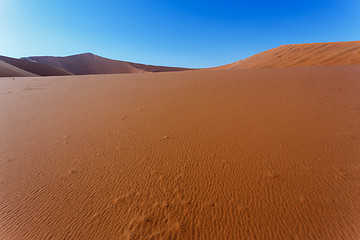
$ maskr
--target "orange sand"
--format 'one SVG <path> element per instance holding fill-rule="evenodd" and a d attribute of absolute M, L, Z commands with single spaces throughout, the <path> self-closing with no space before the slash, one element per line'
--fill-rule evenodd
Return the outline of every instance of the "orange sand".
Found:
<path fill-rule="evenodd" d="M 311 67 L 307 68 L 227 71 L 192 71 L 172 73 L 82 76 L 18 78 L 1 78 L 0 84 L 0 239 L 289 239 L 360 239 L 360 78 L 360 68 L 355 66 L 334 67 Z"/>
<path fill-rule="evenodd" d="M 259 53 L 240 61 L 222 66 L 216 67 L 210 69 L 217 70 L 226 70 L 230 69 L 235 70 L 244 69 L 277 68 L 308 66 L 327 66 L 350 65 L 360 65 L 360 41 L 352 41 L 348 42 L 337 42 L 319 43 L 297 44 L 282 45 L 282 46 Z"/>

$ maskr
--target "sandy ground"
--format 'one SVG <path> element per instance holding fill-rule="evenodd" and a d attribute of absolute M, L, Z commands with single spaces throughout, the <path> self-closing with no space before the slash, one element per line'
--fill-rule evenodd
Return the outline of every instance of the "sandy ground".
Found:
<path fill-rule="evenodd" d="M 148 73 L 113 75 L 20 78 L 1 78 L 0 84 L 0 239 L 322 239 L 360 239 L 360 68 L 351 66 L 284 69 L 221 71 L 194 71 L 170 73 Z"/>

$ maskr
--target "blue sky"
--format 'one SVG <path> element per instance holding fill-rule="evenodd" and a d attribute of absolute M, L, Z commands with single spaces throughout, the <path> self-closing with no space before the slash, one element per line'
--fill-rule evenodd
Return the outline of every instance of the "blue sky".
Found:
<path fill-rule="evenodd" d="M 191 67 L 208 67 L 222 65 L 242 59 L 262 51 L 284 44 L 360 40 L 360 0 L 304 0 L 300 1 L 286 0 L 224 0 L 220 1 L 190 0 L 177 1 L 153 0 L 39 0 L 0 0 L 0 55 L 15 57 L 47 55 L 60 56 L 89 52 L 113 59 L 159 65 Z"/>

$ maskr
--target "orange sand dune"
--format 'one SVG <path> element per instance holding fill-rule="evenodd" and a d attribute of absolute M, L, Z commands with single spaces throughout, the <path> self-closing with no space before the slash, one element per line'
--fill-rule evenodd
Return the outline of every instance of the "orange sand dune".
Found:
<path fill-rule="evenodd" d="M 360 94 L 360 68 L 356 66 L 323 67 L 226 71 L 190 71 L 173 73 L 106 75 L 0 79 L 0 239 L 327 239 L 360 239 Z"/>
<path fill-rule="evenodd" d="M 321 43 L 297 44 L 283 45 L 279 47 L 265 51 L 234 63 L 212 69 L 218 70 L 233 69 L 273 68 L 295 67 L 304 66 L 320 66 L 343 65 L 360 65 L 360 41 L 353 41 L 351 42 L 337 42 Z"/>
<path fill-rule="evenodd" d="M 2 56 L 0 56 L 0 60 L 12 65 L 16 67 L 40 76 L 57 76 L 70 75 L 72 74 L 62 69 L 47 65 L 39 63 L 18 59 Z"/>
<path fill-rule="evenodd" d="M 39 76 L 16 67 L 12 65 L 0 60 L 0 77 L 22 77 Z"/>
<path fill-rule="evenodd" d="M 147 65 L 134 63 L 115 60 L 105 58 L 89 53 L 85 53 L 87 54 L 82 54 L 65 57 L 50 57 L 46 56 L 42 57 L 30 57 L 26 58 L 26 59 L 49 65 L 64 69 L 76 75 L 101 74 L 131 73 L 150 72 L 158 72 L 175 71 L 188 70 L 183 68 L 168 67 Z"/>

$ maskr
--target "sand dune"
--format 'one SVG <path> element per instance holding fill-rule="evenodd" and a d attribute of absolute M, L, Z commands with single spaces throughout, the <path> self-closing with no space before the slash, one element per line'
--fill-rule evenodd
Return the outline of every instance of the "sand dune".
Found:
<path fill-rule="evenodd" d="M 283 45 L 279 47 L 265 51 L 234 63 L 212 69 L 218 70 L 233 69 L 282 68 L 287 67 L 312 66 L 322 66 L 345 65 L 360 65 L 360 41 L 353 41 L 351 42 L 339 42 L 321 43 L 299 44 Z"/>
<path fill-rule="evenodd" d="M 246 59 L 225 65 L 213 68 L 203 69 L 204 70 L 229 70 L 250 69 L 273 68 L 299 67 L 306 66 L 324 66 L 347 65 L 360 65 L 360 41 L 354 41 L 350 42 L 317 43 L 305 44 L 299 44 L 285 45 L 256 54 Z M 53 57 L 49 56 L 29 57 L 17 59 L 0 56 L 1 60 L 29 72 L 42 76 L 57 76 L 73 74 L 78 75 L 103 74 L 135 73 L 148 72 L 165 72 L 190 70 L 192 69 L 159 66 L 147 65 L 104 58 L 90 53 L 86 53 L 64 57 Z"/>
<path fill-rule="evenodd" d="M 12 65 L 7 63 L 0 60 L 0 77 L 23 77 L 38 76 L 38 75 L 25 71 Z"/>
<path fill-rule="evenodd" d="M 39 76 L 58 76 L 71 75 L 71 73 L 70 73 L 65 70 L 55 67 L 39 63 L 18 59 L 2 56 L 0 56 L 0 60 L 21 69 Z"/>
<path fill-rule="evenodd" d="M 24 78 L 13 80 L 8 77 L 0 80 L 0 239 L 322 239 L 360 239 L 360 121 L 360 68 L 356 66 L 214 71 L 193 71 L 152 74 L 133 74 Z"/>
<path fill-rule="evenodd" d="M 180 68 L 168 67 L 147 65 L 128 62 L 109 59 L 98 56 L 90 53 L 85 53 L 87 54 L 82 54 L 65 57 L 50 57 L 46 56 L 40 57 L 30 57 L 26 58 L 26 59 L 53 66 L 64 69 L 76 75 L 103 74 L 135 73 L 146 72 L 158 72 L 177 71 L 186 70 L 188 69 Z"/>

